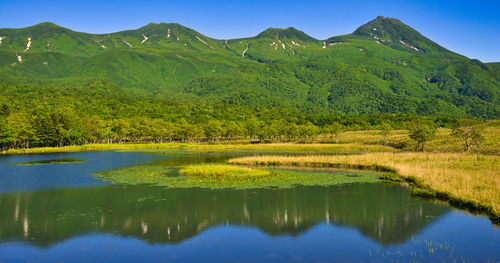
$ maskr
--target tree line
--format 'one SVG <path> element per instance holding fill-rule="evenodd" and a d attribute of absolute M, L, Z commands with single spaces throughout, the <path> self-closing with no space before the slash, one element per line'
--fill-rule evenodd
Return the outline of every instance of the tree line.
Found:
<path fill-rule="evenodd" d="M 22 111 L 12 112 L 8 106 L 0 105 L 0 147 L 3 151 L 9 148 L 56 147 L 94 143 L 163 142 L 215 142 L 244 139 L 279 142 L 314 142 L 319 135 L 327 135 L 334 141 L 338 142 L 338 134 L 344 131 L 377 129 L 383 133 L 385 143 L 391 130 L 406 127 L 413 127 L 415 123 L 426 123 L 413 129 L 413 136 L 422 150 L 426 141 L 432 138 L 436 127 L 449 126 L 457 122 L 457 119 L 441 117 L 428 117 L 405 115 L 375 115 L 351 116 L 320 115 L 300 116 L 282 116 L 278 114 L 260 118 L 258 114 L 246 114 L 237 119 L 220 119 L 197 115 L 188 117 L 165 118 L 139 117 L 111 118 L 106 119 L 97 115 L 81 116 L 71 107 L 54 108 L 30 113 Z"/>

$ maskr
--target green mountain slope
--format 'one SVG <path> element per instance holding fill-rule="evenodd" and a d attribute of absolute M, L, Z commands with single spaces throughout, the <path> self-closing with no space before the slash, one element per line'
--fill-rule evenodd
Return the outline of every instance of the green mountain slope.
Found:
<path fill-rule="evenodd" d="M 433 42 L 397 19 L 378 17 L 349 34 L 318 40 L 294 28 L 280 29 L 270 28 L 254 37 L 228 40 L 214 39 L 178 24 L 152 23 L 138 29 L 106 34 L 92 34 L 77 32 L 49 23 L 44 23 L 21 29 L 0 29 L 0 80 L 8 81 L 10 87 L 38 80 L 50 80 L 51 85 L 64 87 L 72 81 L 98 82 L 103 81 L 119 88 L 125 96 L 138 96 L 169 101 L 192 103 L 223 103 L 240 105 L 280 107 L 311 113 L 331 114 L 336 113 L 358 114 L 373 113 L 412 113 L 426 115 L 472 116 L 486 118 L 500 118 L 500 66 L 496 63 L 485 64 L 454 53 Z"/>

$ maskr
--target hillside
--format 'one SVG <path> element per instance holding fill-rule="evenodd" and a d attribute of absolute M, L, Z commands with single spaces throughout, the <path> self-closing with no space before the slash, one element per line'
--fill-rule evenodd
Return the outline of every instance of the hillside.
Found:
<path fill-rule="evenodd" d="M 152 23 L 138 29 L 106 34 L 92 34 L 77 32 L 49 23 L 42 23 L 31 27 L 18 29 L 0 29 L 0 95 L 11 98 L 0 103 L 11 104 L 14 110 L 22 110 L 15 100 L 24 96 L 11 96 L 36 82 L 42 90 L 56 89 L 52 96 L 59 96 L 58 89 L 64 89 L 70 82 L 105 83 L 112 89 L 118 88 L 124 96 L 141 97 L 179 103 L 225 104 L 274 107 L 298 110 L 309 113 L 338 114 L 403 113 L 426 115 L 468 116 L 495 119 L 500 118 L 500 68 L 496 62 L 486 64 L 449 51 L 397 19 L 378 17 L 349 34 L 318 40 L 295 28 L 280 29 L 270 28 L 254 37 L 224 40 L 214 39 L 178 24 Z M 36 98 L 28 97 L 23 103 L 36 103 Z M 84 111 L 85 105 L 74 105 Z"/>

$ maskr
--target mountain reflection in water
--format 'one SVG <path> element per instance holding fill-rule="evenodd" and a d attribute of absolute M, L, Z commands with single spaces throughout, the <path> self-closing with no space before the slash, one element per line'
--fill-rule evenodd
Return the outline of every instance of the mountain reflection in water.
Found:
<path fill-rule="evenodd" d="M 351 184 L 331 187 L 299 187 L 291 189 L 229 190 L 191 189 L 168 189 L 160 187 L 141 185 L 132 186 L 110 185 L 85 188 L 75 188 L 18 193 L 0 194 L 0 241 L 25 241 L 40 247 L 48 247 L 58 242 L 75 236 L 93 232 L 110 233 L 123 236 L 131 236 L 153 243 L 177 243 L 195 236 L 206 229 L 223 224 L 249 226 L 257 227 L 271 236 L 282 235 L 297 236 L 318 224 L 325 222 L 357 229 L 364 235 L 383 245 L 399 244 L 405 242 L 439 217 L 448 212 L 449 208 L 441 204 L 412 199 L 408 190 L 399 186 L 390 186 L 382 184 Z"/>

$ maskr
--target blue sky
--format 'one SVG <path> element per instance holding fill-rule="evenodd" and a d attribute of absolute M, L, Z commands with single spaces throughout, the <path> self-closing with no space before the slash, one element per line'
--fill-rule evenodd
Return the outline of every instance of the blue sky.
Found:
<path fill-rule="evenodd" d="M 500 1 L 423 0 L 405 1 L 319 1 L 273 0 L 238 1 L 234 0 L 192 1 L 148 1 L 126 0 L 101 1 L 93 0 L 80 1 L 0 0 L 0 28 L 24 27 L 47 21 L 79 31 L 94 33 L 105 33 L 138 28 L 150 22 L 176 22 L 196 30 L 208 36 L 221 39 L 253 36 L 269 27 L 295 27 L 318 39 L 325 39 L 332 36 L 350 33 L 358 27 L 379 15 L 397 18 L 448 49 L 485 62 L 500 61 Z"/>

